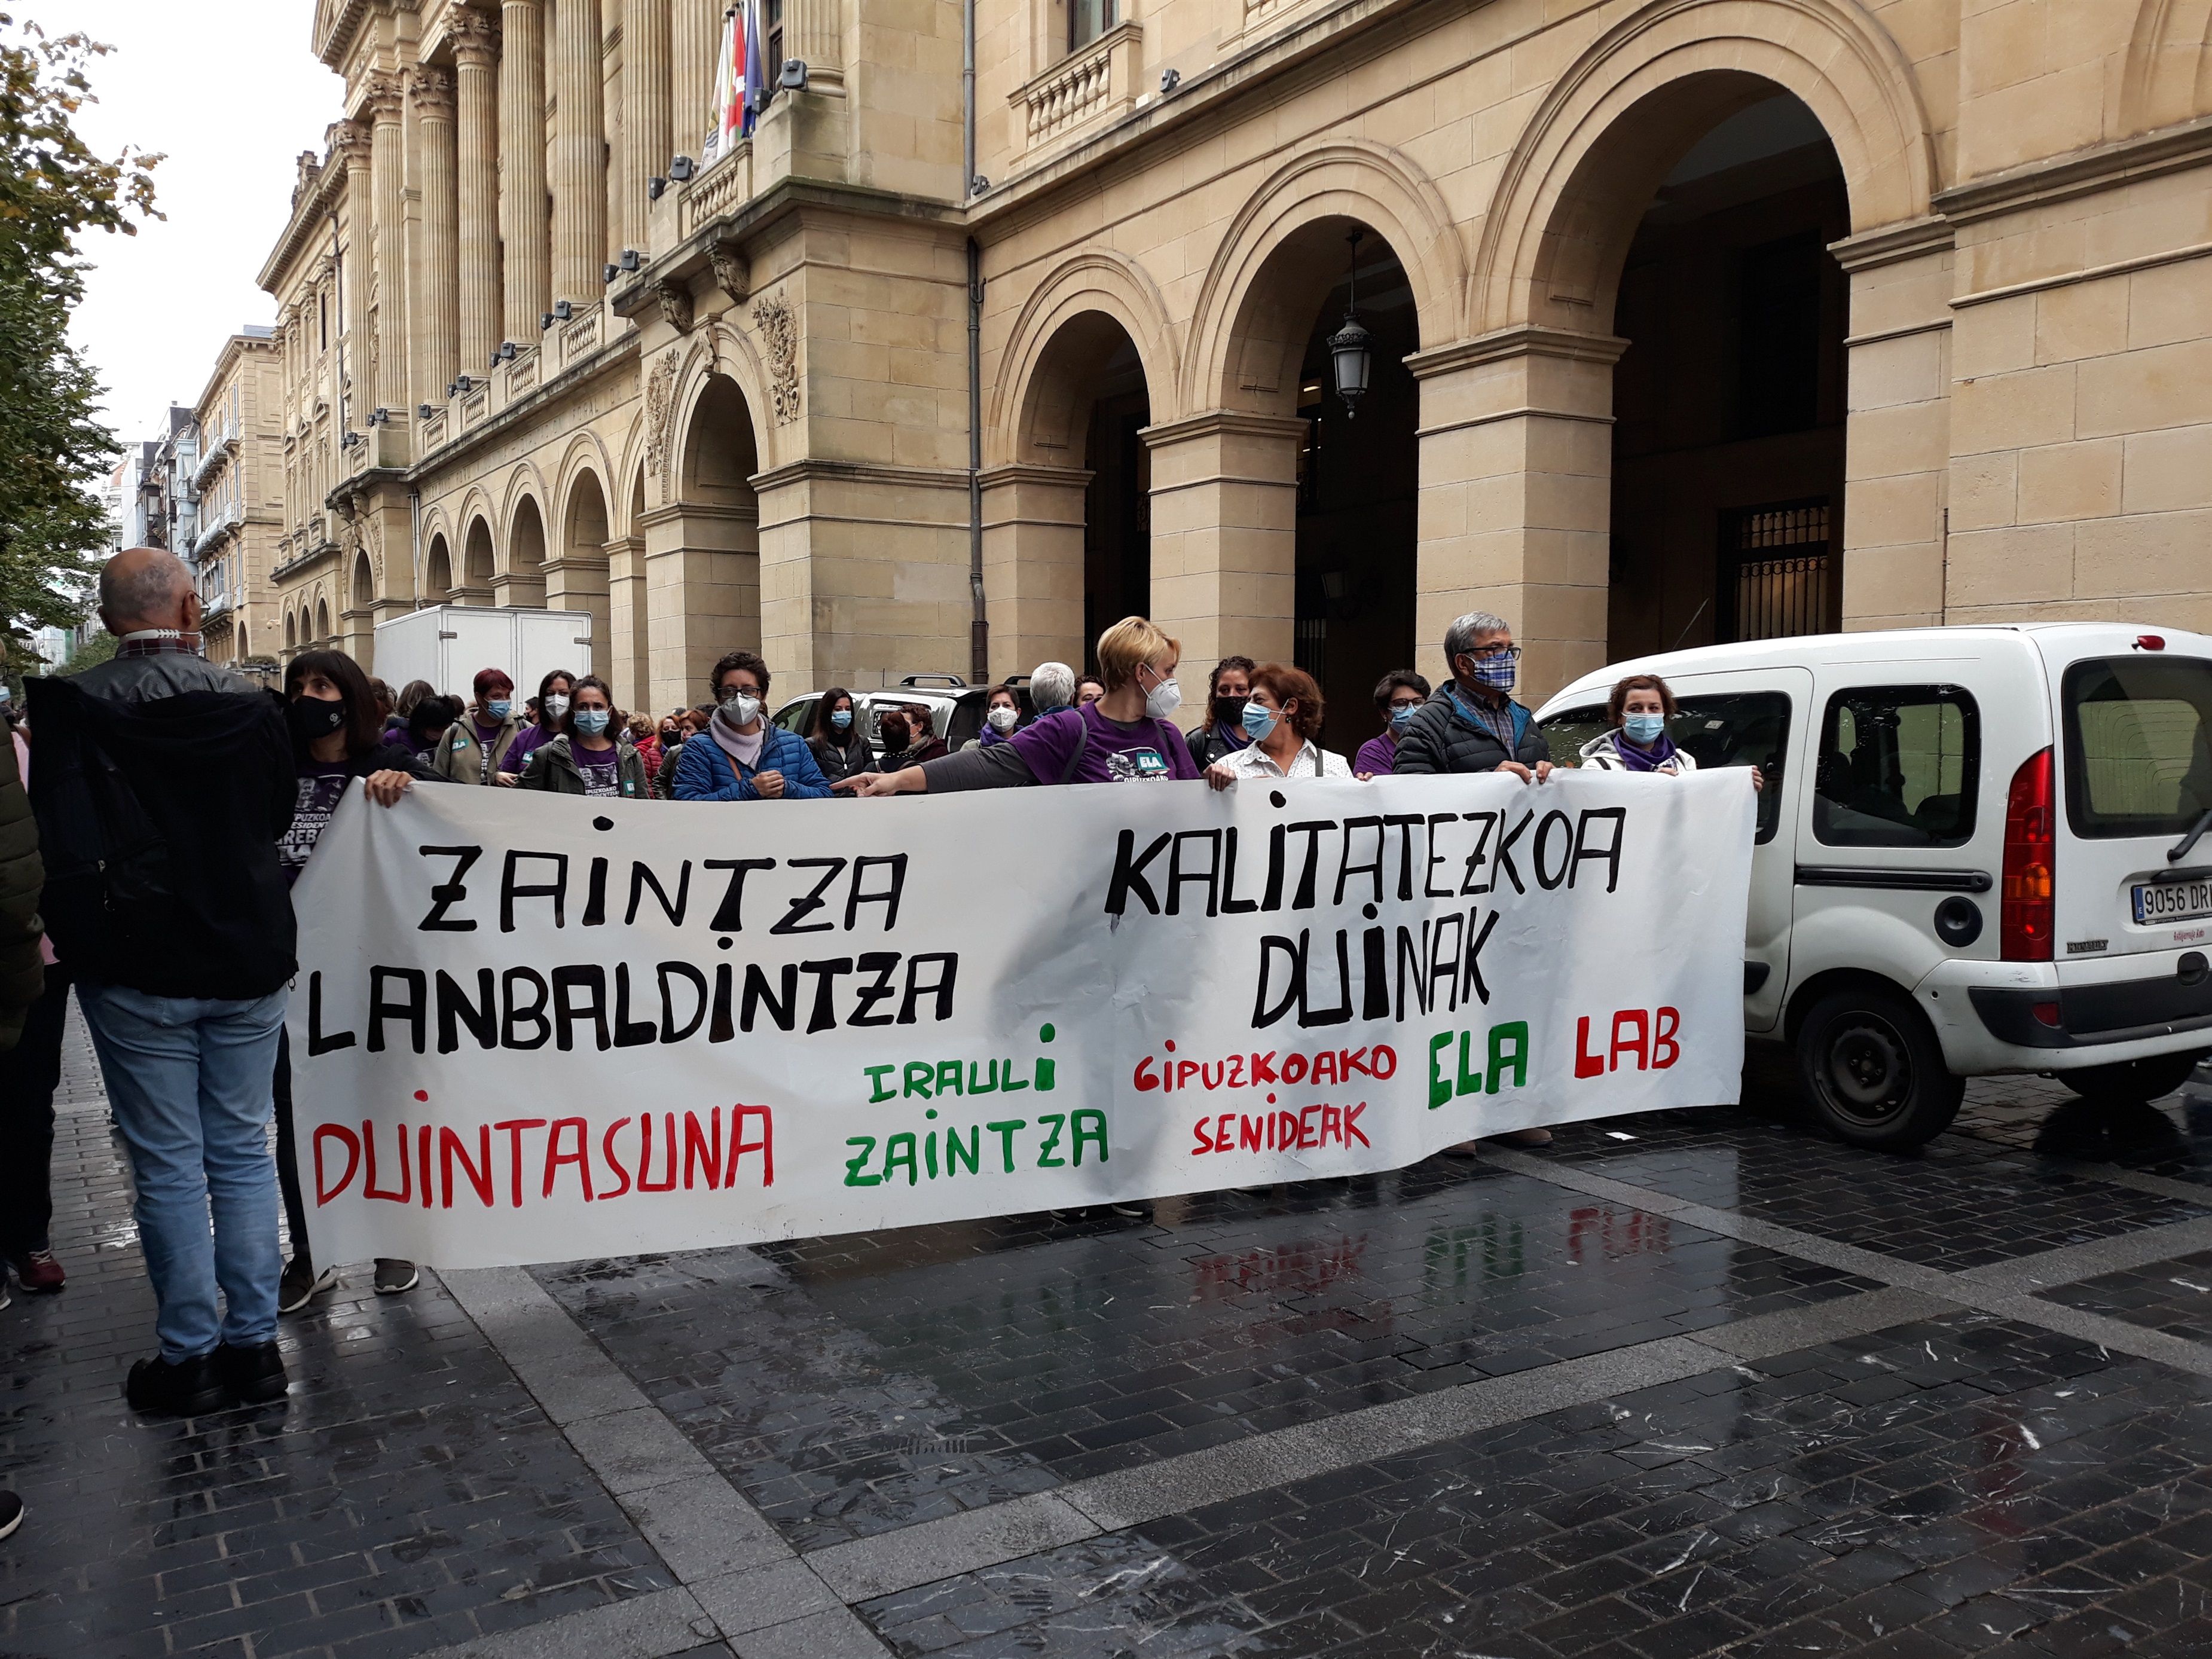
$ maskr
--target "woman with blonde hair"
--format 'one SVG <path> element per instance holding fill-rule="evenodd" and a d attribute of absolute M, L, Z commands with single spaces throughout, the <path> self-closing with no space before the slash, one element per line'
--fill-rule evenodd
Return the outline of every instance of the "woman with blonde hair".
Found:
<path fill-rule="evenodd" d="M 1198 780 L 1182 732 L 1170 722 L 1182 696 L 1175 676 L 1181 645 L 1146 618 L 1131 617 L 1106 629 L 1097 642 L 1097 659 L 1106 693 L 1092 704 L 1056 711 L 988 748 L 965 750 L 902 770 L 849 777 L 833 786 L 840 793 L 871 796 L 1081 782 Z"/>

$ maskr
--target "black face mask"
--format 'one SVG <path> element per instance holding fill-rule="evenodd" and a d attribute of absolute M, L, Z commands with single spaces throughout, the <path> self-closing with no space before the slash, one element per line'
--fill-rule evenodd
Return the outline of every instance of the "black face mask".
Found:
<path fill-rule="evenodd" d="M 1249 700 L 1246 696 L 1218 696 L 1212 700 L 1213 718 L 1217 723 L 1234 728 L 1241 726 L 1243 712 Z"/>
<path fill-rule="evenodd" d="M 339 732 L 346 725 L 347 713 L 343 702 L 303 696 L 292 700 L 287 706 L 287 721 L 295 738 L 303 743 L 311 743 Z"/>

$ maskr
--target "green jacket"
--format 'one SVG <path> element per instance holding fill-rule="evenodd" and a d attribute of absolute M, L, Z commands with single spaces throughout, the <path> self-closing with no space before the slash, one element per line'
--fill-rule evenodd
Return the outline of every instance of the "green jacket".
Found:
<path fill-rule="evenodd" d="M 33 812 L 20 775 L 12 735 L 0 726 L 0 1053 L 12 1049 L 19 1039 L 28 1008 L 42 995 L 45 977 L 40 947 L 43 927 L 38 911 L 45 880 Z"/>
<path fill-rule="evenodd" d="M 428 762 L 437 772 L 450 781 L 479 785 L 489 781 L 484 767 L 484 745 L 479 738 L 473 714 L 466 710 L 451 725 Z M 492 740 L 489 772 L 495 778 L 506 753 L 526 727 L 525 722 L 512 715 L 501 726 Z"/>
<path fill-rule="evenodd" d="M 556 736 L 532 752 L 520 779 L 520 787 L 579 795 L 586 793 L 586 786 L 570 750 L 570 740 L 566 734 Z M 628 799 L 652 799 L 643 758 L 626 734 L 617 739 L 617 789 L 619 795 Z"/>

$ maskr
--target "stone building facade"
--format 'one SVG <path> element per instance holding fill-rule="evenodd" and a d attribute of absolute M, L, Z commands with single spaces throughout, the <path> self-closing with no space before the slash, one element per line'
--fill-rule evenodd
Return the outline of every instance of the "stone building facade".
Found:
<path fill-rule="evenodd" d="M 284 514 L 281 419 L 283 362 L 279 346 L 269 329 L 250 327 L 227 340 L 193 414 L 198 444 L 192 487 L 198 502 L 195 531 L 188 549 L 203 602 L 204 650 L 211 660 L 233 665 L 276 660 L 281 636 L 280 610 L 272 578 Z"/>
<path fill-rule="evenodd" d="M 374 622 L 428 601 L 550 605 L 592 613 L 598 663 L 631 706 L 691 702 L 722 649 L 758 644 L 787 690 L 1082 658 L 1098 625 L 1141 607 L 1184 640 L 1187 681 L 1228 650 L 1308 661 L 1345 706 L 1405 659 L 1435 672 L 1443 622 L 1478 605 L 1515 621 L 1537 692 L 1630 650 L 1780 631 L 2067 616 L 2212 627 L 2212 11 L 2191 0 L 974 0 L 973 162 L 964 152 L 963 7 L 953 0 L 771 0 L 775 56 L 805 64 L 744 143 L 702 161 L 714 0 L 319 0 L 313 44 L 349 88 L 325 155 L 303 158 L 293 219 L 262 277 L 283 306 L 289 519 L 277 575 L 297 635 L 366 648 Z M 1340 392 L 1328 342 L 1351 313 L 1370 337 L 1370 388 L 1353 408 Z"/>

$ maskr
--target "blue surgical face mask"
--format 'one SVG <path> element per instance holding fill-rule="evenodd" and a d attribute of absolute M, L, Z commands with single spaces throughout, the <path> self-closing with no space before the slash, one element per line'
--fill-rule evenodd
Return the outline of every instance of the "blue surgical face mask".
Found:
<path fill-rule="evenodd" d="M 1240 717 L 1243 728 L 1253 741 L 1259 742 L 1268 737 L 1277 724 L 1278 714 L 1255 701 L 1248 701 Z"/>
<path fill-rule="evenodd" d="M 1649 747 L 1665 732 L 1665 718 L 1663 714 L 1630 714 L 1624 718 L 1623 729 L 1629 740 L 1641 747 Z"/>
<path fill-rule="evenodd" d="M 512 710 L 512 700 L 501 698 L 488 701 L 484 706 L 486 712 L 493 720 L 503 721 L 508 718 Z"/>
<path fill-rule="evenodd" d="M 1403 731 L 1419 706 L 1415 703 L 1391 709 L 1389 723 L 1395 731 Z"/>
<path fill-rule="evenodd" d="M 830 717 L 833 727 L 840 732 L 850 729 L 853 720 L 853 711 L 848 708 L 840 708 L 833 711 Z"/>
<path fill-rule="evenodd" d="M 575 711 L 572 718 L 576 729 L 587 735 L 596 736 L 605 732 L 611 719 L 611 711 L 599 708 L 582 708 Z"/>

